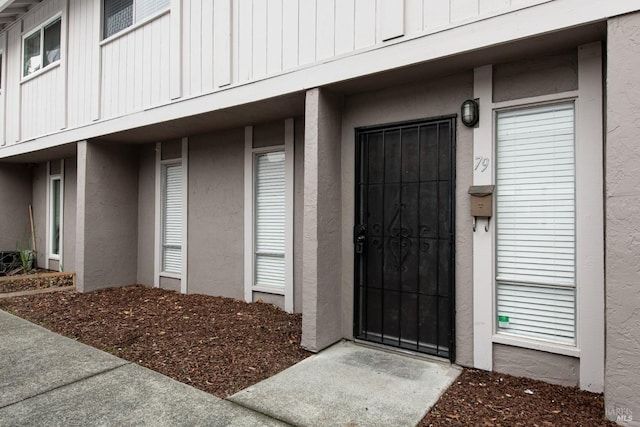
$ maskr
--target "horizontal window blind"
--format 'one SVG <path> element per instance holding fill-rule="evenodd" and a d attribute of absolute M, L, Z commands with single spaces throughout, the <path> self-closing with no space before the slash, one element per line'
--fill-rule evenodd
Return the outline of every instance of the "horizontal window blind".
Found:
<path fill-rule="evenodd" d="M 573 341 L 575 332 L 575 211 L 574 103 L 567 103 L 503 112 L 497 114 L 496 227 L 496 244 L 497 302 L 500 330 L 562 342 Z"/>
<path fill-rule="evenodd" d="M 182 266 L 182 208 L 182 169 L 181 164 L 171 164 L 164 167 L 163 200 L 163 271 L 173 273 L 181 274 Z"/>
<path fill-rule="evenodd" d="M 284 288 L 285 283 L 284 266 L 285 238 L 285 156 L 283 151 L 278 152 L 262 153 L 256 155 L 255 162 L 256 171 L 255 180 L 255 285 L 260 286 Z"/>
<path fill-rule="evenodd" d="M 508 318 L 508 321 L 499 322 L 501 331 L 528 337 L 545 339 L 570 344 L 574 342 L 575 332 L 575 293 L 573 288 L 550 287 L 527 285 L 528 286 L 499 283 L 497 291 L 497 310 L 502 319 Z"/>
<path fill-rule="evenodd" d="M 165 8 L 169 7 L 170 1 L 168 0 L 135 0 L 135 16 L 136 22 L 140 21 L 144 19 Z"/>

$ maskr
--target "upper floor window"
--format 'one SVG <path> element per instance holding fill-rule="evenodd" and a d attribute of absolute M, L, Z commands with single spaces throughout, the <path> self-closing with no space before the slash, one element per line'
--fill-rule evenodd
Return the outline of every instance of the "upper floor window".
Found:
<path fill-rule="evenodd" d="M 58 17 L 50 21 L 41 25 L 30 32 L 23 37 L 23 78 L 60 60 L 61 32 L 61 18 Z"/>
<path fill-rule="evenodd" d="M 104 34 L 104 38 L 107 38 L 169 6 L 170 0 L 104 0 L 104 20 L 103 24 Z"/>

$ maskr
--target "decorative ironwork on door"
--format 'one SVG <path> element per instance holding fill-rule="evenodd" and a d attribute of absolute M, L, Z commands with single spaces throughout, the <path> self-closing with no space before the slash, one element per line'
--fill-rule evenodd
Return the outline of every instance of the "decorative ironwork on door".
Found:
<path fill-rule="evenodd" d="M 454 359 L 454 249 L 453 245 L 455 168 L 455 116 L 437 119 L 358 129 L 356 136 L 356 222 L 354 233 L 356 284 L 354 333 L 357 338 Z"/>

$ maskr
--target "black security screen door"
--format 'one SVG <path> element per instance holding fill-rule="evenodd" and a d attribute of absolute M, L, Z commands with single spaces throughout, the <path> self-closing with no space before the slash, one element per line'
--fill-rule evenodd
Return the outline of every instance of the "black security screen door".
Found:
<path fill-rule="evenodd" d="M 360 339 L 454 359 L 454 292 L 453 201 L 455 178 L 454 160 L 455 156 L 455 116 L 437 119 L 358 129 L 356 135 L 356 223 L 354 230 L 356 284 L 355 336 Z"/>

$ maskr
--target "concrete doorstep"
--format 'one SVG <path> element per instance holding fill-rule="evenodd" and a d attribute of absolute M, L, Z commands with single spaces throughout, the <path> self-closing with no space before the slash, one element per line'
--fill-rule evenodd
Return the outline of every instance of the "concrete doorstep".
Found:
<path fill-rule="evenodd" d="M 342 342 L 268 379 L 223 400 L 150 370 L 57 334 L 0 310 L 0 426 L 114 426 L 144 425 L 153 426 L 276 426 L 289 424 L 305 426 L 328 425 L 370 426 L 415 425 L 459 374 L 460 369 L 451 365 L 423 360 Z"/>
<path fill-rule="evenodd" d="M 332 425 L 351 426 L 415 426 L 435 403 L 441 395 L 461 373 L 461 369 L 450 364 L 424 360 L 361 346 L 350 342 L 341 342 L 317 354 L 272 377 L 231 396 L 228 400 L 290 424 L 304 426 Z"/>

